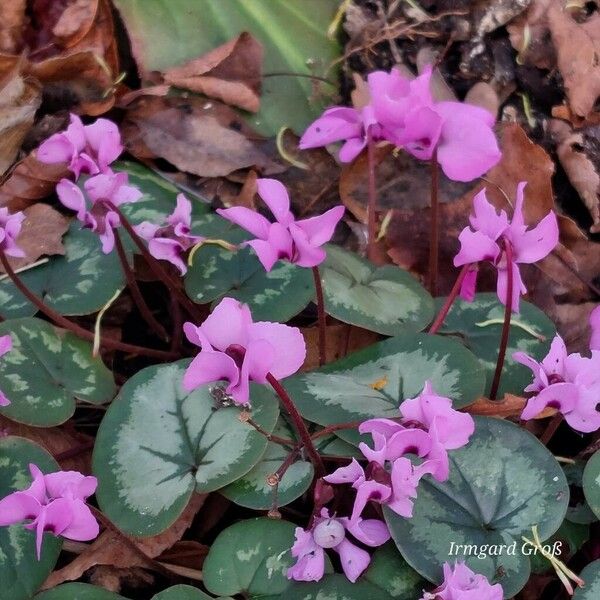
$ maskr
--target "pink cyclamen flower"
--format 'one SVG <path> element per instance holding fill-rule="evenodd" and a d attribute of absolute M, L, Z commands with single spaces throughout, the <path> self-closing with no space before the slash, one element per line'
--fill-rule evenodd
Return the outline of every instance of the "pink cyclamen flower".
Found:
<path fill-rule="evenodd" d="M 406 150 L 417 158 L 429 160 L 437 150 L 437 158 L 445 174 L 451 179 L 459 181 L 470 181 L 482 175 L 499 161 L 501 156 L 493 130 L 494 116 L 480 107 L 458 102 L 434 102 L 429 88 L 433 68 L 427 67 L 422 74 L 412 80 L 405 77 L 395 68 L 389 72 L 377 71 L 369 74 L 367 83 L 371 102 L 361 110 L 348 107 L 334 107 L 329 109 L 307 129 L 300 141 L 300 148 L 305 149 L 323 146 L 338 141 L 344 141 L 339 157 L 342 162 L 351 162 L 366 146 L 369 139 L 375 141 L 386 140 Z"/>
<path fill-rule="evenodd" d="M 326 251 L 320 247 L 332 238 L 335 228 L 345 212 L 344 206 L 337 206 L 318 216 L 297 221 L 290 210 L 290 200 L 287 190 L 279 181 L 272 179 L 257 179 L 257 185 L 259 194 L 271 211 L 275 219 L 273 223 L 257 212 L 244 207 L 235 207 L 217 210 L 218 214 L 253 234 L 258 238 L 245 243 L 253 248 L 266 271 L 270 271 L 277 260 L 287 260 L 302 267 L 311 267 L 319 265 L 326 257 Z"/>
<path fill-rule="evenodd" d="M 100 118 L 90 125 L 84 126 L 80 118 L 74 114 L 70 114 L 70 124 L 65 131 L 53 135 L 41 144 L 37 153 L 37 157 L 41 162 L 50 164 L 63 162 L 68 163 L 70 169 L 77 179 L 82 171 L 92 175 L 106 171 L 109 165 L 120 156 L 123 150 L 118 126 L 110 120 Z"/>
<path fill-rule="evenodd" d="M 443 566 L 444 580 L 441 586 L 430 593 L 425 591 L 421 600 L 503 600 L 503 590 L 500 584 L 496 584 L 492 585 L 484 575 L 473 572 L 464 562 L 457 562 L 453 567 L 446 563 Z"/>
<path fill-rule="evenodd" d="M 600 306 L 597 306 L 591 313 L 589 319 L 590 326 L 591 330 L 591 336 L 589 345 L 591 350 L 596 350 L 600 351 Z"/>
<path fill-rule="evenodd" d="M 512 312 L 519 312 L 519 298 L 528 291 L 520 275 L 519 264 L 532 264 L 546 257 L 557 246 L 559 233 L 556 215 L 552 210 L 532 229 L 528 229 L 524 222 L 523 207 L 525 182 L 521 182 L 518 186 L 512 222 L 508 220 L 505 210 L 497 212 L 495 208 L 487 199 L 485 188 L 474 197 L 473 212 L 470 218 L 470 227 L 465 227 L 458 237 L 462 247 L 454 259 L 454 266 L 460 266 L 486 261 L 491 262 L 498 271 L 497 293 L 501 302 L 506 305 L 508 289 L 508 268 L 506 254 L 506 244 L 510 245 L 512 252 L 512 276 L 513 282 L 511 304 Z M 473 270 L 463 281 L 460 293 L 462 298 L 471 301 L 475 293 L 477 271 Z"/>
<path fill-rule="evenodd" d="M 548 355 L 540 362 L 522 352 L 513 353 L 514 360 L 528 367 L 534 375 L 533 382 L 524 390 L 535 393 L 528 401 L 521 415 L 521 419 L 528 420 L 534 418 L 548 407 L 555 408 L 563 414 L 568 424 L 577 431 L 588 433 L 600 429 L 600 413 L 596 408 L 600 394 L 600 351 L 593 350 L 590 358 L 582 356 L 578 353 L 568 354 L 563 339 L 557 335 L 552 342 Z"/>
<path fill-rule="evenodd" d="M 19 212 L 11 214 L 5 206 L 0 209 L 0 248 L 6 255 L 14 257 L 24 257 L 25 255 L 22 249 L 18 247 L 16 241 L 21 231 L 22 224 L 25 219 L 24 212 Z"/>
<path fill-rule="evenodd" d="M 114 228 L 120 226 L 120 216 L 107 205 L 106 201 L 118 206 L 139 200 L 142 196 L 142 192 L 137 188 L 128 184 L 128 175 L 123 172 L 113 172 L 109 170 L 88 179 L 83 185 L 89 201 L 89 207 L 83 192 L 76 184 L 67 179 L 62 179 L 57 185 L 56 189 L 58 197 L 63 205 L 75 211 L 78 220 L 82 223 L 84 228 L 90 229 L 98 234 L 102 243 L 102 250 L 106 255 L 114 249 Z"/>
<path fill-rule="evenodd" d="M 287 578 L 299 581 L 318 581 L 324 576 L 325 560 L 325 549 L 332 549 L 339 554 L 342 568 L 347 578 L 354 583 L 367 568 L 370 563 L 370 554 L 357 546 L 348 539 L 348 534 L 352 535 L 355 539 L 370 547 L 377 547 L 387 542 L 390 538 L 390 533 L 385 523 L 376 519 L 359 519 L 352 521 L 347 518 L 339 518 L 331 517 L 327 509 L 323 508 L 310 530 L 304 530 L 298 526 L 295 531 L 295 542 L 291 550 L 292 556 L 298 560 L 287 572 Z"/>
<path fill-rule="evenodd" d="M 166 225 L 161 226 L 145 221 L 134 227 L 137 234 L 148 242 L 148 250 L 156 259 L 169 261 L 178 268 L 183 276 L 187 271 L 187 266 L 183 258 L 184 253 L 205 238 L 190 234 L 192 205 L 184 194 L 178 194 L 177 199 L 177 204 L 173 213 L 166 218 Z"/>
<path fill-rule="evenodd" d="M 99 532 L 99 526 L 89 507 L 85 503 L 86 499 L 96 491 L 97 479 L 74 471 L 52 473 L 44 475 L 36 465 L 30 463 L 29 468 L 33 481 L 28 489 L 12 493 L 0 501 L 0 526 L 9 526 L 25 521 L 32 521 L 24 527 L 36 532 L 36 546 L 38 561 L 41 554 L 41 547 L 44 532 L 50 532 L 57 536 L 77 541 L 88 541 L 96 538 Z"/>
<path fill-rule="evenodd" d="M 0 357 L 6 354 L 12 350 L 12 339 L 10 334 L 6 334 L 8 335 L 0 336 Z M 0 389 L 0 407 L 8 406 L 10 403 L 10 401 Z"/>
<path fill-rule="evenodd" d="M 245 405 L 249 404 L 249 381 L 265 384 L 269 373 L 277 380 L 287 377 L 298 371 L 306 358 L 306 348 L 304 339 L 299 329 L 278 323 L 266 322 L 253 322 L 249 307 L 231 298 L 224 298 L 200 326 L 187 322 L 183 327 L 188 341 L 201 347 L 200 353 L 195 357 L 185 373 L 183 380 L 184 389 L 191 391 L 202 385 L 223 380 L 228 382 L 226 390 L 237 404 Z"/>

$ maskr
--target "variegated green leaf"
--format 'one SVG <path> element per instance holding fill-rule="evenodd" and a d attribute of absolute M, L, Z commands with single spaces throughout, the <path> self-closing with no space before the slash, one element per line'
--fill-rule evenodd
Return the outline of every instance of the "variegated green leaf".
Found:
<path fill-rule="evenodd" d="M 572 492 L 572 497 L 570 505 L 567 511 L 567 519 L 576 524 L 589 524 L 599 519 L 590 507 L 585 497 L 583 486 L 583 476 L 586 463 L 582 460 L 577 460 L 573 463 L 562 464 L 562 467 Z"/>
<path fill-rule="evenodd" d="M 339 423 L 359 421 L 374 417 L 395 417 L 399 415 L 398 406 L 402 400 L 416 396 L 422 391 L 425 381 L 430 380 L 437 392 L 452 399 L 456 407 L 463 407 L 475 400 L 483 391 L 484 379 L 483 369 L 477 359 L 456 340 L 420 333 L 407 333 L 372 345 L 315 371 L 294 376 L 285 381 L 285 386 L 305 418 L 324 426 Z M 357 442 L 358 437 L 355 431 L 339 431 L 338 435 L 349 441 Z"/>
<path fill-rule="evenodd" d="M 176 585 L 154 596 L 151 600 L 212 600 L 212 597 L 198 589 L 188 585 Z"/>
<path fill-rule="evenodd" d="M 109 591 L 103 588 L 83 583 L 67 583 L 41 593 L 35 596 L 35 600 L 128 600 L 120 595 Z"/>
<path fill-rule="evenodd" d="M 12 403 L 0 409 L 0 413 L 13 420 L 33 426 L 47 427 L 61 424 L 73 415 L 77 399 L 99 405 L 112 399 L 116 391 L 112 374 L 99 358 L 93 357 L 91 344 L 64 330 L 54 327 L 45 321 L 33 317 L 6 321 L 0 324 L 0 335 L 11 334 L 13 349 L 0 359 L 0 388 Z"/>
<path fill-rule="evenodd" d="M 41 561 L 37 560 L 35 544 L 35 533 L 27 530 L 20 524 L 8 527 L 0 527 L 0 579 L 1 587 L 0 596 L 9 600 L 29 600 L 53 569 L 58 557 L 62 545 L 61 540 L 48 533 L 44 534 L 41 556 Z M 58 465 L 46 451 L 29 440 L 13 436 L 0 438 L 0 499 L 15 491 L 26 489 L 31 483 L 28 464 L 35 464 L 44 472 L 49 473 L 59 469 Z"/>
<path fill-rule="evenodd" d="M 204 386 L 190 393 L 184 391 L 180 383 L 188 360 L 172 364 L 148 367 L 129 379 L 105 415 L 98 432 L 94 453 L 94 471 L 99 480 L 97 498 L 106 515 L 123 530 L 135 535 L 144 536 L 157 534 L 174 522 L 186 505 L 193 491 L 210 492 L 225 486 L 246 474 L 261 458 L 267 446 L 267 438 L 240 419 L 240 407 L 220 405 L 211 392 L 211 386 Z M 251 390 L 252 418 L 267 431 L 272 431 L 278 418 L 278 405 L 273 395 L 263 386 L 253 386 Z"/>
<path fill-rule="evenodd" d="M 268 510 L 273 504 L 273 487 L 267 482 L 267 478 L 276 472 L 288 456 L 290 449 L 274 442 L 269 442 L 267 449 L 260 462 L 253 467 L 248 473 L 231 484 L 220 490 L 225 497 L 240 505 L 257 510 Z M 295 500 L 307 490 L 313 480 L 314 470 L 312 464 L 304 460 L 297 460 L 287 470 L 279 483 L 277 490 L 277 506 L 284 506 Z M 273 433 L 278 436 L 288 439 L 295 439 L 291 429 L 280 419 Z"/>
<path fill-rule="evenodd" d="M 286 577 L 287 569 L 296 561 L 291 556 L 290 550 L 294 540 L 295 525 L 286 521 L 266 518 L 258 518 L 238 522 L 222 531 L 213 543 L 203 565 L 204 584 L 210 593 L 231 596 L 241 593 L 245 597 L 261 597 L 267 595 L 281 594 L 292 585 Z"/>
<path fill-rule="evenodd" d="M 476 294 L 473 302 L 457 300 L 445 320 L 441 333 L 456 334 L 478 358 L 485 367 L 487 381 L 486 390 L 490 387 L 495 369 L 504 316 L 504 307 L 499 301 L 495 293 Z M 525 387 L 531 382 L 532 376 L 530 370 L 512 359 L 513 352 L 522 351 L 539 360 L 546 355 L 556 331 L 554 324 L 542 311 L 530 303 L 522 301 L 520 305 L 520 313 L 512 315 L 509 341 L 498 396 L 502 397 L 506 392 L 521 395 Z M 438 299 L 439 307 L 444 299 Z"/>
<path fill-rule="evenodd" d="M 314 287 L 311 270 L 299 267 L 286 261 L 279 261 L 270 272 L 266 271 L 251 248 L 242 248 L 234 252 L 215 245 L 205 245 L 196 251 L 185 279 L 185 287 L 190 298 L 199 303 L 217 301 L 226 296 L 235 298 L 249 305 L 255 321 L 267 320 L 285 322 L 303 310 L 314 296 Z"/>
<path fill-rule="evenodd" d="M 411 274 L 395 266 L 389 265 L 377 267 L 365 259 L 338 246 L 330 245 L 327 248 L 327 259 L 320 268 L 323 282 L 326 311 L 334 317 L 344 322 L 386 335 L 396 335 L 408 330 L 421 331 L 433 318 L 433 300 L 430 295 Z"/>
<path fill-rule="evenodd" d="M 585 583 L 585 587 L 581 587 L 577 588 L 571 600 L 597 600 L 600 596 L 600 558 L 590 563 L 584 568 L 580 574 L 580 576 Z"/>
<path fill-rule="evenodd" d="M 389 600 L 393 598 L 385 590 L 371 582 L 360 579 L 355 583 L 350 582 L 343 574 L 330 574 L 323 577 L 320 581 L 307 583 L 295 581 L 285 593 L 285 600 Z M 264 598 L 266 600 L 274 600 L 282 596 Z M 404 596 L 405 600 L 412 600 L 412 597 Z"/>
<path fill-rule="evenodd" d="M 532 539 L 532 527 L 537 526 L 541 540 L 546 540 L 558 529 L 564 518 L 569 500 L 569 489 L 563 472 L 555 458 L 532 434 L 510 422 L 488 417 L 475 417 L 476 429 L 468 445 L 450 453 L 450 479 L 444 483 L 437 482 L 429 476 L 421 480 L 411 519 L 402 518 L 386 508 L 384 514 L 394 540 L 407 562 L 423 576 L 433 582 L 441 583 L 443 562 L 464 559 L 470 568 L 501 584 L 506 598 L 511 598 L 525 585 L 530 573 L 530 558 L 521 551 L 523 535 Z M 505 549 L 499 556 L 478 557 L 478 548 L 484 545 L 510 545 L 516 542 L 515 554 Z"/>
<path fill-rule="evenodd" d="M 51 257 L 48 262 L 22 272 L 20 277 L 27 287 L 44 300 L 45 304 L 64 315 L 86 315 L 100 310 L 118 290 L 124 286 L 124 276 L 116 253 L 104 254 L 101 249 L 97 234 L 81 227 L 78 221 L 73 221 L 63 240 L 66 255 Z M 4 279 L 0 284 L 0 313 L 5 318 L 15 318 L 34 315 L 37 310 L 15 287 L 10 280 Z"/>
<path fill-rule="evenodd" d="M 583 475 L 583 488 L 586 500 L 589 506 L 598 519 L 600 519 L 600 451 L 597 451 L 589 460 L 585 468 Z"/>
<path fill-rule="evenodd" d="M 407 563 L 399 553 L 392 541 L 375 550 L 372 556 L 370 565 L 364 575 L 366 580 L 379 587 L 392 598 L 407 599 L 418 598 L 427 584 L 423 578 L 414 570 Z"/>

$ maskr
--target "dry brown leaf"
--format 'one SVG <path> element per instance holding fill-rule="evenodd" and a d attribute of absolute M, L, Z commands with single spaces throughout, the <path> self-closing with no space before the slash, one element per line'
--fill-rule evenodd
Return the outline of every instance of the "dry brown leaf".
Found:
<path fill-rule="evenodd" d="M 24 258 L 9 259 L 13 268 L 19 268 L 37 260 L 44 255 L 65 254 L 62 237 L 69 227 L 69 220 L 47 204 L 40 203 L 23 210 L 26 218 L 22 226 L 21 232 L 17 240 L 18 245 L 25 253 Z"/>
<path fill-rule="evenodd" d="M 261 44 L 247 32 L 243 32 L 237 37 L 202 56 L 179 66 L 168 69 L 164 74 L 164 81 L 171 85 L 197 92 L 251 112 L 258 112 L 260 105 L 260 87 L 262 72 L 263 49 Z"/>
<path fill-rule="evenodd" d="M 98 565 L 107 565 L 121 569 L 128 569 L 134 567 L 143 567 L 151 569 L 156 565 L 153 560 L 179 540 L 190 526 L 195 516 L 204 503 L 206 495 L 194 494 L 187 506 L 174 524 L 161 534 L 146 538 L 134 538 L 110 529 L 105 530 L 89 547 L 66 566 L 52 573 L 44 583 L 41 589 L 49 589 L 68 581 L 77 580 L 89 569 Z"/>
<path fill-rule="evenodd" d="M 493 401 L 484 397 L 480 397 L 473 403 L 465 408 L 464 410 L 470 414 L 504 418 L 519 417 L 527 403 L 527 399 L 510 394 L 505 394 L 504 399 Z M 535 417 L 536 420 L 552 416 L 556 413 L 556 409 L 551 408 L 547 408 Z"/>
<path fill-rule="evenodd" d="M 507 27 L 511 44 L 518 53 L 518 61 L 523 64 L 535 66 L 542 69 L 552 69 L 556 63 L 556 53 L 549 31 L 547 14 L 548 6 L 554 0 L 533 0 L 526 12 L 514 19 Z"/>
<path fill-rule="evenodd" d="M 201 176 L 212 177 L 224 176 L 236 170 L 249 167 L 264 169 L 272 164 L 270 160 L 249 137 L 256 135 L 243 122 L 235 111 L 226 105 L 193 97 L 188 98 L 174 97 L 169 98 L 143 97 L 133 103 L 127 114 L 128 127 L 122 129 L 126 145 L 133 154 L 141 158 L 162 157 L 181 170 Z"/>
<path fill-rule="evenodd" d="M 26 0 L 8 0 L 0 3 L 0 52 L 18 53 L 22 47 L 23 41 L 23 31 L 26 20 Z"/>
<path fill-rule="evenodd" d="M 47 164 L 39 162 L 36 158 L 34 152 L 16 165 L 14 169 L 0 187 L 0 207 L 8 207 L 11 212 L 22 210 L 32 205 L 53 192 L 58 181 L 70 173 L 64 164 Z"/>
<path fill-rule="evenodd" d="M 549 27 L 557 52 L 558 66 L 563 78 L 566 92 L 570 106 L 575 114 L 584 117 L 591 112 L 600 93 L 600 15 L 597 11 L 591 14 L 588 19 L 580 23 L 575 21 L 567 10 L 563 8 L 562 3 L 553 2 L 549 5 L 547 14 Z"/>
<path fill-rule="evenodd" d="M 52 32 L 62 46 L 66 48 L 71 47 L 80 42 L 88 34 L 94 23 L 99 4 L 97 0 L 76 0 L 73 3 L 68 5 L 54 26 Z"/>

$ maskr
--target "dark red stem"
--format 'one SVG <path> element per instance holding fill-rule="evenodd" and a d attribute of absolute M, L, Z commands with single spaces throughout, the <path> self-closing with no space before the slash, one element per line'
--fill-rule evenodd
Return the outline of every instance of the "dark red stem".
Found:
<path fill-rule="evenodd" d="M 322 284 L 320 273 L 318 266 L 314 266 L 312 269 L 315 289 L 318 315 L 319 343 L 319 365 L 322 366 L 326 363 L 326 317 Z"/>
<path fill-rule="evenodd" d="M 504 318 L 495 373 L 490 390 L 490 400 L 496 400 L 506 353 L 509 338 L 512 309 L 513 279 L 513 263 L 512 248 L 509 241 L 504 240 L 504 245 L 507 273 L 507 297 L 506 297 Z"/>
<path fill-rule="evenodd" d="M 429 263 L 429 292 L 435 297 L 437 293 L 437 285 L 439 253 L 439 166 L 437 158 L 437 147 L 433 152 L 430 162 L 431 180 L 431 201 L 430 224 L 430 240 Z"/>
<path fill-rule="evenodd" d="M 66 318 L 48 306 L 27 287 L 16 274 L 10 265 L 5 255 L 3 250 L 0 250 L 0 261 L 4 268 L 8 276 L 17 288 L 36 308 L 50 319 L 56 324 L 89 341 L 94 341 L 94 334 Z M 172 353 L 136 346 L 109 339 L 102 339 L 101 343 L 105 348 L 119 350 L 132 354 L 147 356 L 163 360 L 171 360 L 178 357 Z"/>
<path fill-rule="evenodd" d="M 428 333 L 433 334 L 437 333 L 437 332 L 443 324 L 446 317 L 458 295 L 463 281 L 472 265 L 468 264 L 463 266 L 450 293 L 447 297 L 443 305 L 431 326 Z"/>
<path fill-rule="evenodd" d="M 310 434 L 303 419 L 294 403 L 278 380 L 269 372 L 266 378 L 277 394 L 286 410 L 290 416 L 295 429 L 315 469 L 315 473 L 318 479 L 326 474 L 324 464 L 312 441 Z"/>
<path fill-rule="evenodd" d="M 367 138 L 368 177 L 368 194 L 367 217 L 367 255 L 369 260 L 373 261 L 375 257 L 376 225 L 377 198 L 376 183 L 375 144 L 369 132 Z"/>
<path fill-rule="evenodd" d="M 158 336 L 164 340 L 168 340 L 169 337 L 164 327 L 157 321 L 144 299 L 138 286 L 134 271 L 130 267 L 122 241 L 118 231 L 116 229 L 114 232 L 116 248 L 127 283 L 129 289 L 133 299 L 141 315 L 146 322 L 154 331 Z"/>
<path fill-rule="evenodd" d="M 558 412 L 552 419 L 549 423 L 547 427 L 541 437 L 540 436 L 540 440 L 545 446 L 550 441 L 558 429 L 563 419 L 562 413 Z"/>

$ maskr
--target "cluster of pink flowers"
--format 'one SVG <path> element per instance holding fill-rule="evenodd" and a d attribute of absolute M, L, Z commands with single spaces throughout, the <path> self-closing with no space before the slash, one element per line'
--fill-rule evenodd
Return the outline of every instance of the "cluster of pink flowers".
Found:
<path fill-rule="evenodd" d="M 218 209 L 217 213 L 251 233 L 257 238 L 245 243 L 252 247 L 267 272 L 271 270 L 276 261 L 283 259 L 303 267 L 313 267 L 322 263 L 326 257 L 326 252 L 321 246 L 331 240 L 335 229 L 346 209 L 342 206 L 337 206 L 318 216 L 297 221 L 290 210 L 290 199 L 287 191 L 281 182 L 273 179 L 257 179 L 258 193 L 268 207 L 275 218 L 273 223 L 257 212 L 244 207 L 236 207 L 225 209 Z"/>
<path fill-rule="evenodd" d="M 367 83 L 371 101 L 364 108 L 334 107 L 329 109 L 307 129 L 300 141 L 300 147 L 304 149 L 318 147 L 344 140 L 339 156 L 342 162 L 351 162 L 365 147 L 369 141 L 385 140 L 405 150 L 419 159 L 431 159 L 435 152 L 445 174 L 451 179 L 459 181 L 470 181 L 480 176 L 496 164 L 501 156 L 493 130 L 495 117 L 484 109 L 464 103 L 448 101 L 434 102 L 430 88 L 432 69 L 428 66 L 421 75 L 412 80 L 402 76 L 395 67 L 390 72 L 378 71 L 369 74 Z"/>
<path fill-rule="evenodd" d="M 497 293 L 501 302 L 505 304 L 510 301 L 513 312 L 519 312 L 519 298 L 528 291 L 520 275 L 519 264 L 532 264 L 547 256 L 557 246 L 559 233 L 556 215 L 552 210 L 533 229 L 528 229 L 524 222 L 523 207 L 525 182 L 520 182 L 517 188 L 517 194 L 512 221 L 508 217 L 504 209 L 497 212 L 495 208 L 487 199 L 485 189 L 476 195 L 473 202 L 473 213 L 470 217 L 470 227 L 465 227 L 458 237 L 462 247 L 454 259 L 454 266 L 472 265 L 463 281 L 460 294 L 463 299 L 471 301 L 475 294 L 478 262 L 487 261 L 494 265 L 498 272 L 497 285 Z M 512 269 L 512 296 L 508 299 L 508 270 Z M 506 245 L 510 245 L 512 260 L 508 265 Z"/>
<path fill-rule="evenodd" d="M 454 410 L 450 399 L 437 395 L 428 381 L 423 392 L 415 398 L 406 400 L 400 405 L 401 423 L 388 419 L 370 419 L 361 424 L 359 432 L 372 434 L 374 448 L 362 442 L 359 448 L 369 462 L 365 470 L 355 458 L 348 466 L 342 467 L 323 479 L 331 484 L 351 484 L 356 493 L 352 514 L 349 518 L 330 518 L 327 511 L 322 512 L 321 519 L 314 522 L 310 530 L 296 529 L 296 542 L 291 552 L 299 561 L 288 570 L 288 578 L 305 581 L 320 579 L 323 574 L 322 563 L 323 548 L 333 548 L 340 553 L 343 570 L 352 582 L 368 567 L 370 560 L 368 553 L 352 546 L 345 538 L 346 531 L 351 533 L 355 538 L 372 547 L 385 543 L 389 537 L 387 526 L 379 520 L 361 518 L 368 501 L 386 505 L 402 517 L 411 518 L 419 480 L 428 473 L 439 481 L 446 481 L 449 475 L 448 451 L 465 446 L 474 430 L 474 421 L 470 415 Z M 416 454 L 423 462 L 416 467 L 405 454 Z"/>
<path fill-rule="evenodd" d="M 568 354 L 563 339 L 558 335 L 554 338 L 548 355 L 540 362 L 522 352 L 513 353 L 513 359 L 531 369 L 534 378 L 532 382 L 524 391 L 533 393 L 521 415 L 522 420 L 532 419 L 548 407 L 555 408 L 563 414 L 566 421 L 573 429 L 586 434 L 600 429 L 600 412 L 596 409 L 600 395 L 600 349 L 597 345 L 598 337 L 598 326 L 595 321 L 600 313 L 600 306 L 591 314 L 592 335 L 590 344 L 591 356 L 586 358 L 579 353 Z"/>
<path fill-rule="evenodd" d="M 463 562 L 458 562 L 452 567 L 449 563 L 444 563 L 443 568 L 444 580 L 442 584 L 432 592 L 425 592 L 420 600 L 502 600 L 503 596 L 503 591 L 500 584 L 490 584 L 487 578 L 483 575 L 475 573 Z"/>
<path fill-rule="evenodd" d="M 98 537 L 99 525 L 86 503 L 87 498 L 95 493 L 97 482 L 96 477 L 85 476 L 75 471 L 57 472 L 44 475 L 36 465 L 30 463 L 29 467 L 33 481 L 27 490 L 14 492 L 0 501 L 0 526 L 8 526 L 31 520 L 25 527 L 36 532 L 36 545 L 38 561 L 40 557 L 44 531 L 55 535 L 77 541 L 88 541 Z"/>
<path fill-rule="evenodd" d="M 12 339 L 10 334 L 6 334 L 8 335 L 0 336 L 0 358 L 12 350 Z M 10 403 L 10 401 L 0 389 L 0 407 L 8 406 Z"/>
<path fill-rule="evenodd" d="M 249 385 L 250 381 L 265 384 L 270 373 L 277 380 L 290 376 L 299 370 L 306 358 L 306 346 L 302 334 L 298 328 L 271 322 L 253 322 L 249 307 L 232 298 L 224 298 L 201 325 L 197 326 L 190 322 L 185 323 L 184 328 L 185 335 L 190 342 L 201 347 L 201 351 L 193 360 L 184 375 L 183 385 L 186 390 L 191 391 L 204 384 L 221 381 L 228 381 L 226 391 L 235 403 L 241 405 L 250 405 Z"/>

